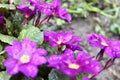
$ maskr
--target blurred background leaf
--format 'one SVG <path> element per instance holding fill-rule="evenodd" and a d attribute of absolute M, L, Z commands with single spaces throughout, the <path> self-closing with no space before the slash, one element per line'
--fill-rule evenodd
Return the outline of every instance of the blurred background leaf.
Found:
<path fill-rule="evenodd" d="M 9 80 L 9 79 L 11 76 L 7 74 L 7 72 L 6 71 L 2 71 L 1 73 L 0 71 L 0 80 Z"/>

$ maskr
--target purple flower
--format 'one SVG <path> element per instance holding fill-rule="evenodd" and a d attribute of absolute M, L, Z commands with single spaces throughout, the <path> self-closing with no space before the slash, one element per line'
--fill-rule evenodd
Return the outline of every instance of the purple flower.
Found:
<path fill-rule="evenodd" d="M 30 9 L 30 7 L 28 5 L 24 4 L 19 5 L 17 6 L 18 10 L 20 10 L 25 16 L 27 18 L 35 14 L 37 9 L 40 4 L 40 1 L 38 0 L 23 0 L 23 2 L 29 2 L 31 7 L 32 8 L 34 9 Z"/>
<path fill-rule="evenodd" d="M 68 22 L 72 21 L 71 20 L 71 16 L 66 10 L 66 9 L 61 7 L 61 3 L 60 0 L 52 0 L 54 1 L 50 4 L 45 3 L 40 5 L 40 9 L 41 13 L 51 16 L 55 16 L 65 20 Z"/>
<path fill-rule="evenodd" d="M 94 34 L 89 34 L 88 37 L 88 42 L 89 42 L 91 46 L 96 47 L 103 48 L 109 46 L 108 42 L 109 40 L 103 36 L 99 34 L 96 34 L 92 33 Z"/>
<path fill-rule="evenodd" d="M 63 32 L 55 32 L 51 31 L 53 32 L 44 32 L 44 37 L 46 42 L 49 42 L 52 47 L 63 47 L 61 46 L 66 45 L 66 47 L 71 49 L 74 50 L 82 50 L 82 48 L 80 46 L 81 38 L 78 36 L 73 36 L 72 32 L 71 31 Z"/>
<path fill-rule="evenodd" d="M 48 60 L 49 66 L 61 71 L 65 74 L 73 78 L 74 77 L 80 73 L 85 72 L 93 74 L 98 74 L 99 70 L 100 72 L 102 68 L 101 67 L 100 63 L 95 60 L 92 60 L 92 57 L 91 57 L 87 54 L 83 52 L 79 53 L 76 57 L 75 59 L 73 52 L 74 51 L 72 51 L 69 49 L 65 51 L 65 53 L 58 55 L 54 55 L 50 56 Z"/>
<path fill-rule="evenodd" d="M 14 40 L 13 45 L 9 46 L 8 45 L 5 49 L 7 53 L 10 56 L 4 61 L 4 65 L 6 68 L 8 73 L 12 75 L 14 75 L 18 73 L 18 72 L 22 72 L 25 76 L 29 77 L 33 77 L 32 78 L 36 76 L 38 72 L 38 70 L 37 66 L 40 65 L 45 64 L 47 61 L 45 57 L 47 54 L 46 50 L 45 50 L 41 48 L 37 48 L 37 44 L 34 42 L 33 42 L 29 39 L 25 39 L 21 42 L 15 41 Z"/>
<path fill-rule="evenodd" d="M 5 22 L 4 17 L 1 13 L 0 15 L 0 25 L 3 25 Z"/>
<path fill-rule="evenodd" d="M 108 45 L 105 49 L 105 53 L 112 58 L 120 58 L 120 41 L 116 40 L 110 40 L 109 43 L 109 47 Z"/>
<path fill-rule="evenodd" d="M 26 4 L 22 4 L 22 5 L 17 6 L 18 10 L 20 10 L 25 16 L 27 18 L 35 14 L 36 12 L 35 7 L 33 10 L 29 8 Z"/>
<path fill-rule="evenodd" d="M 96 47 L 98 47 L 104 50 L 106 55 L 110 56 L 112 58 L 116 58 L 114 57 L 119 58 L 120 58 L 120 41 L 116 40 L 112 40 L 111 38 L 111 40 L 104 37 L 104 36 L 96 34 L 90 34 L 88 37 L 88 42 L 89 42 L 91 46 Z"/>

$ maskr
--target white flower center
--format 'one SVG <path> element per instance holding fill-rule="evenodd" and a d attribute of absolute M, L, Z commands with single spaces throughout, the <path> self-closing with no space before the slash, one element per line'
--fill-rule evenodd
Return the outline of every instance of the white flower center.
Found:
<path fill-rule="evenodd" d="M 29 55 L 25 55 L 25 54 L 20 57 L 20 62 L 24 63 L 28 63 L 30 60 L 30 56 Z"/>
<path fill-rule="evenodd" d="M 102 45 L 105 46 L 110 46 L 105 42 L 101 42 Z"/>
<path fill-rule="evenodd" d="M 63 42 L 60 41 L 55 42 L 59 45 Z"/>

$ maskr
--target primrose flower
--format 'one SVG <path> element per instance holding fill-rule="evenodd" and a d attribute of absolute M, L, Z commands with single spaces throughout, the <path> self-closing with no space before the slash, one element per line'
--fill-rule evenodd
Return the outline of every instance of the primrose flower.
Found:
<path fill-rule="evenodd" d="M 26 4 L 25 3 L 17 6 L 18 10 L 20 10 L 25 16 L 27 18 L 35 14 L 38 6 L 38 4 L 39 4 L 41 3 L 37 0 L 36 1 L 34 0 L 23 0 L 23 2 L 29 2 L 30 3 L 30 7 Z"/>
<path fill-rule="evenodd" d="M 58 55 L 54 55 L 50 56 L 48 60 L 49 66 L 50 67 L 52 67 L 63 72 L 65 74 L 71 77 L 72 78 L 73 78 L 79 74 L 80 73 L 86 73 L 84 72 L 94 74 L 98 74 L 99 70 L 100 72 L 102 68 L 100 64 L 100 63 L 95 60 L 92 60 L 92 57 L 91 57 L 87 54 L 83 52 L 79 53 L 76 57 L 75 59 L 73 52 L 74 51 L 72 51 L 68 49 L 68 50 L 65 51 L 65 53 Z"/>
<path fill-rule="evenodd" d="M 91 46 L 96 47 L 98 47 L 104 50 L 105 54 L 111 57 L 112 58 L 116 58 L 114 57 L 119 58 L 120 58 L 120 41 L 116 40 L 112 40 L 111 38 L 111 40 L 104 37 L 105 36 L 94 34 L 90 34 L 88 37 L 88 42 L 89 42 Z"/>
<path fill-rule="evenodd" d="M 108 45 L 105 49 L 105 53 L 112 58 L 120 58 L 120 41 L 116 40 L 110 40 L 109 43 L 109 47 Z"/>
<path fill-rule="evenodd" d="M 36 12 L 36 10 L 34 8 L 33 10 L 29 8 L 26 4 L 22 4 L 22 5 L 17 6 L 18 10 L 20 10 L 25 16 L 27 18 L 35 14 Z"/>
<path fill-rule="evenodd" d="M 74 50 L 82 50 L 82 48 L 78 45 L 80 45 L 81 39 L 79 36 L 73 36 L 72 32 L 71 31 L 63 32 L 56 32 L 50 31 L 52 32 L 44 32 L 44 38 L 46 42 L 49 42 L 52 47 L 60 47 L 60 48 L 64 45 L 66 45 L 66 47 L 71 49 Z"/>
<path fill-rule="evenodd" d="M 67 11 L 66 9 L 61 7 L 61 3 L 60 0 L 52 0 L 54 1 L 50 4 L 46 3 L 44 3 L 40 5 L 40 9 L 41 13 L 51 16 L 53 16 L 58 17 L 67 21 L 68 22 L 72 21 L 71 20 L 71 16 Z"/>
<path fill-rule="evenodd" d="M 5 49 L 9 57 L 4 61 L 4 65 L 6 68 L 8 73 L 12 75 L 14 75 L 18 73 L 19 72 L 23 73 L 25 76 L 34 78 L 37 74 L 38 73 L 38 69 L 37 66 L 40 65 L 45 64 L 47 61 L 45 57 L 47 54 L 46 50 L 45 50 L 41 48 L 37 48 L 37 44 L 34 42 L 33 42 L 29 39 L 25 39 L 21 42 L 15 40 L 11 46 L 7 46 Z"/>
<path fill-rule="evenodd" d="M 91 46 L 95 47 L 104 48 L 110 45 L 108 43 L 109 40 L 103 36 L 99 34 L 96 34 L 92 33 L 94 34 L 89 34 L 88 37 L 88 42 L 89 42 Z"/>
<path fill-rule="evenodd" d="M 5 22 L 4 17 L 1 13 L 0 15 L 0 25 L 3 25 Z"/>

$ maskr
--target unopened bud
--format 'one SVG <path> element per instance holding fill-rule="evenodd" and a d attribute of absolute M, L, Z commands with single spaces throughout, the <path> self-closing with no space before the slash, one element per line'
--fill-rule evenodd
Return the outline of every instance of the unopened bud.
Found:
<path fill-rule="evenodd" d="M 112 58 L 114 59 L 109 59 L 106 63 L 104 67 L 104 69 L 106 69 L 113 65 L 114 62 L 116 58 Z"/>
<path fill-rule="evenodd" d="M 104 49 L 101 49 L 99 53 L 97 54 L 96 58 L 98 61 L 102 60 L 103 57 Z"/>

